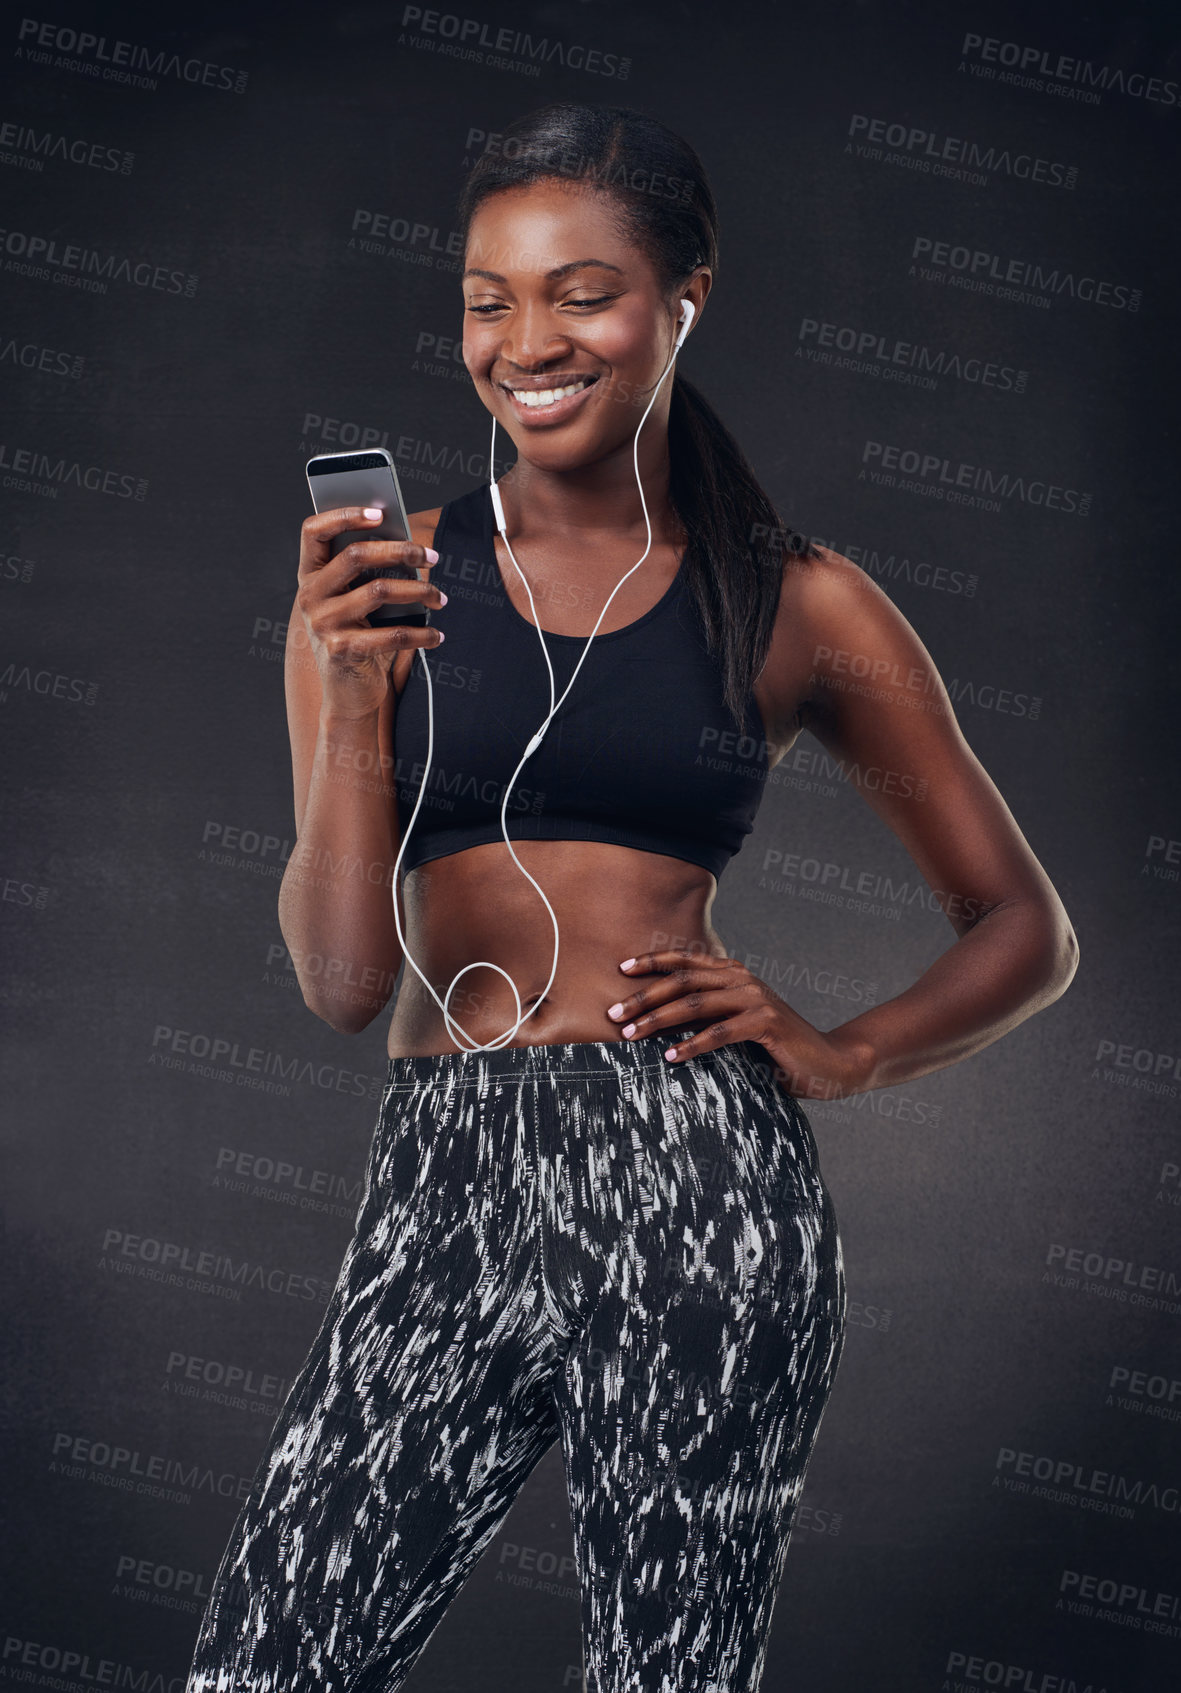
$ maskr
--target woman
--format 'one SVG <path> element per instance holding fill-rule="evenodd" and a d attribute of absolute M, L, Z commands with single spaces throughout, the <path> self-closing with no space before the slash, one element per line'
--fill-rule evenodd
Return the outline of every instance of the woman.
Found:
<path fill-rule="evenodd" d="M 518 121 L 463 189 L 465 362 L 482 401 L 517 446 L 497 535 L 487 486 L 412 519 L 412 543 L 361 542 L 331 560 L 330 539 L 367 521 L 353 508 L 305 522 L 287 671 L 299 845 L 281 891 L 281 920 L 293 957 L 333 959 L 334 971 L 300 977 L 307 1004 L 340 1032 L 360 1033 L 384 1003 L 402 955 L 391 891 L 405 821 L 424 790 L 404 855 L 403 929 L 426 984 L 407 971 L 389 1032 L 389 1071 L 356 1228 L 333 1298 L 225 1555 L 196 1650 L 190 1690 L 396 1690 L 542 1453 L 561 1440 L 580 1574 L 586 1683 L 593 1693 L 749 1693 L 758 1686 L 794 1508 L 843 1345 L 846 1289 L 836 1222 L 802 1100 L 902 1084 L 980 1051 L 1066 990 L 1078 952 L 1064 908 L 992 783 L 964 742 L 931 659 L 902 615 L 850 561 L 789 536 L 723 425 L 681 378 L 661 384 L 686 318 L 699 327 L 717 266 L 714 202 L 695 153 L 657 121 L 623 109 L 557 105 Z M 718 875 L 750 830 L 768 772 L 806 728 L 844 762 L 940 898 L 958 939 L 907 991 L 829 1031 L 818 1030 L 731 957 L 709 922 Z M 561 934 L 555 966 L 549 915 L 500 835 L 505 786 L 551 702 L 539 626 L 562 692 L 607 601 L 582 670 L 503 810 L 519 862 L 547 894 Z M 446 583 L 383 579 L 349 590 L 360 565 L 440 565 Z M 431 626 L 376 629 L 366 620 L 377 601 L 426 604 Z M 428 663 L 436 708 L 430 779 L 424 784 Z"/>

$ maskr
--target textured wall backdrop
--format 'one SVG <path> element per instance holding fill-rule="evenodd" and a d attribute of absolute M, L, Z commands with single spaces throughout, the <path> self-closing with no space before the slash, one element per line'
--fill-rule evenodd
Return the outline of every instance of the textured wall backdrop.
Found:
<path fill-rule="evenodd" d="M 976 1058 L 906 1086 L 809 1109 L 843 1231 L 850 1331 L 792 1541 L 768 1657 L 767 1693 L 1160 1692 L 1180 1669 L 1181 1049 L 1175 994 L 1181 851 L 1168 655 L 1176 644 L 1176 244 L 1161 202 L 1177 171 L 1181 76 L 1176 8 L 971 4 L 705 5 L 702 0 L 455 0 L 451 11 L 412 5 L 101 7 L 70 3 L 0 24 L 7 89 L 0 116 L 3 645 L 0 684 L 10 802 L 2 864 L 7 1147 L 7 1572 L 0 1601 L 0 1686 L 180 1691 L 209 1581 L 287 1385 L 311 1341 L 348 1238 L 385 1069 L 385 1017 L 356 1039 L 337 1035 L 304 1008 L 277 924 L 275 897 L 294 833 L 281 661 L 311 454 L 377 440 L 393 452 L 413 508 L 452 498 L 485 474 L 486 418 L 463 371 L 454 198 L 466 170 L 518 112 L 555 97 L 643 106 L 688 136 L 707 163 L 721 207 L 722 261 L 708 319 L 683 356 L 792 522 L 857 560 L 911 619 L 947 681 L 964 730 L 1062 894 L 1081 941 L 1082 967 L 1067 997 Z M 714 913 L 728 948 L 824 1028 L 900 991 L 955 938 L 902 849 L 807 735 L 773 774 L 754 836 L 726 874 Z M 413 1689 L 561 1693 L 580 1684 L 579 1609 L 557 1449 L 543 1461 L 415 1670 Z"/>

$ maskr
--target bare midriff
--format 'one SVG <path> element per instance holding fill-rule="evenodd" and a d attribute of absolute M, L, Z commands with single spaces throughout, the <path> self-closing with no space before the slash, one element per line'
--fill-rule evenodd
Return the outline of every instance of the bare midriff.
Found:
<path fill-rule="evenodd" d="M 403 885 L 404 931 L 415 961 L 472 1045 L 492 1041 L 513 1026 L 518 1011 L 509 982 L 485 964 L 464 972 L 448 1002 L 447 990 L 457 973 L 478 960 L 492 961 L 512 978 L 527 1016 L 506 1046 L 622 1040 L 621 1025 L 606 1015 L 610 1006 L 662 977 L 659 973 L 622 972 L 622 960 L 679 946 L 723 957 L 727 953 L 708 916 L 718 884 L 710 871 L 684 860 L 607 843 L 553 840 L 512 842 L 518 858 L 545 891 L 559 927 L 557 970 L 545 993 L 553 962 L 554 926 L 539 894 L 518 868 L 502 839 L 428 861 L 407 874 Z M 440 1008 L 414 969 L 407 963 L 389 1034 L 389 1056 L 452 1053 L 465 1044 L 452 1038 Z M 705 1028 L 708 1019 L 686 1019 L 679 1027 Z"/>

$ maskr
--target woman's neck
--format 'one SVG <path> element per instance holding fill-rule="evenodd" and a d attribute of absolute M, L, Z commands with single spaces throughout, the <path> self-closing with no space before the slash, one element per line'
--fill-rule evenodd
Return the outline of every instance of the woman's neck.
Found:
<path fill-rule="evenodd" d="M 498 481 L 510 529 L 519 532 L 541 529 L 550 534 L 572 531 L 644 535 L 644 511 L 637 485 L 631 440 L 611 454 L 592 464 L 559 471 L 547 469 L 522 458 Z M 669 463 L 667 433 L 649 438 L 647 424 L 640 442 L 639 469 L 654 541 L 678 527 L 669 496 Z"/>

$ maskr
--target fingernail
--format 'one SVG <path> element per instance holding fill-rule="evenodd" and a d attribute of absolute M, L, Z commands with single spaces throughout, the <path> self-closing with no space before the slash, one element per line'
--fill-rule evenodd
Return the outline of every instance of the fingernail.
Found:
<path fill-rule="evenodd" d="M 676 1048 L 674 1047 L 666 1050 L 663 1056 L 667 1060 L 673 1060 L 676 1056 Z"/>
<path fill-rule="evenodd" d="M 425 554 L 426 560 L 432 564 L 439 562 L 439 553 L 432 548 L 425 548 Z"/>
<path fill-rule="evenodd" d="M 440 604 L 445 605 L 448 601 L 448 597 L 444 591 L 440 590 Z"/>
<path fill-rule="evenodd" d="M 436 645 L 442 643 L 445 639 L 445 633 L 441 630 L 437 630 L 438 638 Z"/>
<path fill-rule="evenodd" d="M 634 1023 L 630 1023 L 623 1028 L 622 1033 L 625 1038 L 629 1038 L 635 1034 L 636 1030 L 636 1026 Z"/>
<path fill-rule="evenodd" d="M 636 963 L 636 959 L 633 957 L 621 962 L 619 967 L 622 969 L 628 969 Z"/>
<path fill-rule="evenodd" d="M 607 1014 L 609 1017 L 616 1018 L 622 1015 L 623 1009 L 622 1002 L 618 1002 L 609 1008 Z"/>
<path fill-rule="evenodd" d="M 364 508 L 363 515 L 366 519 L 373 520 L 381 518 L 384 514 L 380 508 Z"/>

